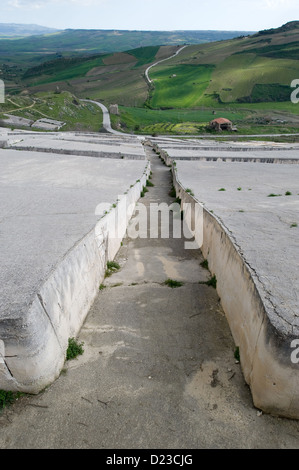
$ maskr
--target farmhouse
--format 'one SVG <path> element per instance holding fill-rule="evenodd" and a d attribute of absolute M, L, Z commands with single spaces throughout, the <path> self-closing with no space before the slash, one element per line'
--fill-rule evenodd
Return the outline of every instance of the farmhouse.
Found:
<path fill-rule="evenodd" d="M 229 120 L 225 118 L 216 118 L 209 123 L 209 128 L 217 131 L 220 132 L 224 130 L 235 130 L 233 127 L 232 122 Z"/>

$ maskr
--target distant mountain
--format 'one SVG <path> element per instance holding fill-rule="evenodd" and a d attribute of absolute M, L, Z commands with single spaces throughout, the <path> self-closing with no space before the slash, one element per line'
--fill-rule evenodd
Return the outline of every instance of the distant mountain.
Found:
<path fill-rule="evenodd" d="M 245 31 L 216 31 L 210 30 L 188 31 L 139 31 L 117 30 L 85 30 L 70 29 L 61 31 L 54 35 L 32 36 L 11 42 L 4 39 L 0 40 L 0 55 L 35 52 L 35 54 L 66 53 L 102 53 L 119 52 L 146 46 L 165 45 L 197 44 L 234 38 L 240 36 L 246 36 L 252 33 Z"/>
<path fill-rule="evenodd" d="M 58 31 L 59 30 L 38 25 L 32 24 L 24 24 L 4 23 L 0 23 L 0 38 L 21 37 L 35 35 L 42 35 Z"/>

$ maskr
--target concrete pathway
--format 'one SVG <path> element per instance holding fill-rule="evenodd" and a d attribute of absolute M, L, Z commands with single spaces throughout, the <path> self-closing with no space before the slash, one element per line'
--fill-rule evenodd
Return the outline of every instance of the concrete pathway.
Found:
<path fill-rule="evenodd" d="M 127 238 L 116 257 L 122 269 L 106 279 L 80 333 L 79 341 L 84 341 L 84 354 L 77 359 L 68 362 L 59 379 L 37 396 L 23 397 L 0 414 L 0 449 L 17 448 L 160 449 L 241 448 L 299 448 L 299 422 L 261 414 L 253 407 L 250 392 L 244 382 L 240 367 L 234 357 L 235 347 L 215 289 L 200 283 L 209 279 L 209 273 L 201 266 L 202 254 L 198 251 L 184 249 L 184 240 L 174 239 Z M 152 165 L 154 185 L 139 202 L 143 204 L 166 202 L 170 204 L 173 200 L 168 194 L 171 187 L 170 171 L 148 146 L 146 151 Z M 170 288 L 162 283 L 168 278 L 183 282 L 182 287 Z"/>

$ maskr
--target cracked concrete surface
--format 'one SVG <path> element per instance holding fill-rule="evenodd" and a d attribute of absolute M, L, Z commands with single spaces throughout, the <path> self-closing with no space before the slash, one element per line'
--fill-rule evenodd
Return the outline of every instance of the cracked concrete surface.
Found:
<path fill-rule="evenodd" d="M 74 448 L 128 449 L 263 448 L 299 448 L 299 422 L 262 414 L 253 406 L 250 393 L 234 355 L 235 346 L 215 288 L 199 283 L 210 275 L 200 264 L 203 259 L 200 251 L 184 250 L 183 239 L 127 239 L 116 257 L 122 269 L 105 280 L 106 288 L 100 291 L 77 339 L 84 342 L 85 354 L 66 364 L 64 372 L 57 381 L 37 396 L 24 396 L 0 415 L 0 448 Z M 153 200 L 170 201 L 168 194 L 171 184 L 169 170 L 147 149 L 152 165 L 154 187 L 149 189 L 141 203 L 148 204 Z M 184 282 L 182 287 L 172 289 L 162 284 L 165 279 L 175 274 Z M 135 261 L 141 264 L 134 270 Z"/>

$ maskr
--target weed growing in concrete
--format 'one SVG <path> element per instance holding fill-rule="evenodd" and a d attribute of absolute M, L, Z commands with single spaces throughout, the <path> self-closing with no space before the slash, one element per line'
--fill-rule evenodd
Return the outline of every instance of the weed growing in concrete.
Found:
<path fill-rule="evenodd" d="M 240 187 L 238 187 L 237 190 L 240 191 L 243 189 Z"/>
<path fill-rule="evenodd" d="M 279 197 L 283 195 L 279 194 L 271 193 L 267 196 L 270 197 Z"/>
<path fill-rule="evenodd" d="M 105 289 L 107 287 L 103 284 L 100 284 L 99 289 L 101 291 Z"/>
<path fill-rule="evenodd" d="M 208 260 L 206 259 L 199 264 L 205 269 L 209 270 Z"/>
<path fill-rule="evenodd" d="M 215 287 L 214 288 L 216 289 L 217 284 L 217 280 L 215 275 L 213 276 L 212 277 L 212 278 L 205 283 L 209 286 Z"/>
<path fill-rule="evenodd" d="M 239 347 L 238 345 L 235 349 L 234 353 L 234 357 L 239 363 L 240 359 L 240 352 Z"/>
<path fill-rule="evenodd" d="M 285 196 L 289 196 L 293 194 L 289 191 L 286 191 L 285 194 Z"/>
<path fill-rule="evenodd" d="M 15 392 L 0 390 L 0 409 L 3 409 L 11 404 L 21 396 L 24 395 L 20 392 Z"/>
<path fill-rule="evenodd" d="M 112 274 L 120 269 L 120 266 L 117 262 L 113 261 L 108 261 L 107 264 L 107 268 L 105 273 L 105 277 L 108 277 L 112 275 Z"/>
<path fill-rule="evenodd" d="M 169 192 L 169 196 L 175 198 L 176 196 L 176 191 L 173 185 L 171 189 Z"/>
<path fill-rule="evenodd" d="M 142 196 L 140 197 L 144 197 L 146 192 L 148 192 L 148 189 L 144 186 L 142 190 L 140 195 Z"/>
<path fill-rule="evenodd" d="M 76 358 L 78 355 L 82 355 L 84 351 L 83 347 L 84 343 L 78 343 L 75 339 L 74 337 L 68 339 L 68 346 L 66 354 L 66 360 L 70 360 Z"/>
<path fill-rule="evenodd" d="M 149 187 L 153 187 L 154 185 L 151 181 L 147 180 L 146 182 L 146 186 Z"/>
<path fill-rule="evenodd" d="M 296 223 L 292 223 L 290 226 L 290 228 L 293 228 L 298 227 L 298 224 Z"/>
<path fill-rule="evenodd" d="M 174 288 L 180 287 L 184 284 L 182 282 L 170 279 L 168 279 L 163 283 L 169 287 Z"/>
<path fill-rule="evenodd" d="M 226 189 L 225 188 L 221 188 L 217 191 L 226 191 Z"/>
<path fill-rule="evenodd" d="M 189 188 L 187 188 L 186 191 L 188 193 L 192 196 L 194 196 L 194 195 L 193 191 Z"/>
<path fill-rule="evenodd" d="M 211 286 L 216 289 L 217 285 L 217 280 L 215 275 L 213 276 L 209 280 L 204 282 L 202 281 L 199 282 L 199 284 L 204 284 L 208 286 Z"/>

